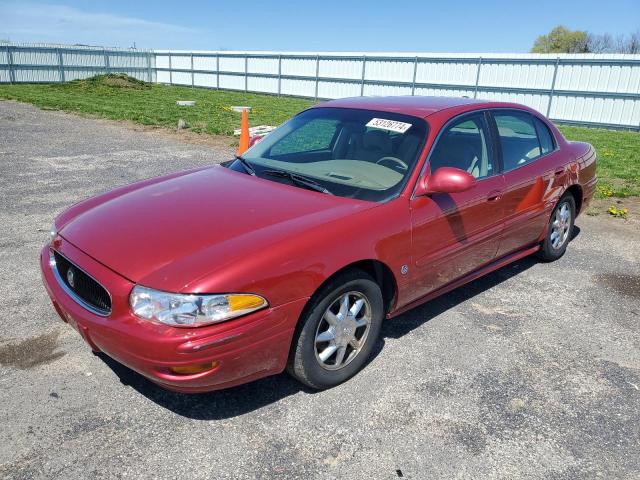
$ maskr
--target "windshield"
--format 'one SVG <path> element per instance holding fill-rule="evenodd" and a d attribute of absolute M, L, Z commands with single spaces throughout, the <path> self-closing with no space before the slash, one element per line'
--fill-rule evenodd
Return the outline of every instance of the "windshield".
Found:
<path fill-rule="evenodd" d="M 415 164 L 427 132 L 426 122 L 419 118 L 395 113 L 343 108 L 314 108 L 301 113 L 272 132 L 246 152 L 243 157 L 253 168 L 257 176 L 298 186 L 305 186 L 281 172 L 297 174 L 317 184 L 332 194 L 347 197 L 379 202 L 388 200 L 398 195 L 404 186 Z M 280 171 L 280 175 L 274 175 L 274 170 Z"/>

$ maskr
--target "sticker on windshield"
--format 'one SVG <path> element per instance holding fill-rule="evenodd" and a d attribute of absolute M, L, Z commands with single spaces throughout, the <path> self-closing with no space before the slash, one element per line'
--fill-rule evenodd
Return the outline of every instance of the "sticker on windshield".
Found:
<path fill-rule="evenodd" d="M 385 119 L 377 118 L 373 118 L 365 125 L 368 127 L 386 130 L 401 133 L 405 133 L 413 124 L 403 122 Z"/>

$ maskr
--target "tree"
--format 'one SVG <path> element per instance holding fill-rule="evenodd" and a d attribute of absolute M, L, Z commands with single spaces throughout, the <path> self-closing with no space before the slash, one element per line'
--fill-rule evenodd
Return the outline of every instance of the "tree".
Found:
<path fill-rule="evenodd" d="M 613 37 L 608 33 L 599 35 L 593 34 L 589 34 L 587 45 L 589 53 L 611 53 L 615 51 L 615 43 Z"/>
<path fill-rule="evenodd" d="M 591 53 L 617 53 L 636 54 L 640 53 L 640 31 L 637 31 L 629 35 L 617 35 L 615 38 L 608 33 L 599 35 L 593 34 L 588 34 L 588 51 Z"/>
<path fill-rule="evenodd" d="M 639 30 L 631 34 L 629 44 L 629 52 L 627 53 L 632 53 L 636 54 L 640 53 L 640 30 Z"/>
<path fill-rule="evenodd" d="M 588 53 L 588 42 L 589 36 L 586 31 L 572 31 L 563 26 L 556 26 L 550 33 L 537 37 L 531 50 L 532 53 Z"/>
<path fill-rule="evenodd" d="M 616 44 L 616 49 L 615 53 L 619 53 L 636 54 L 640 53 L 640 30 L 639 30 L 627 36 L 622 35 L 617 37 Z"/>
<path fill-rule="evenodd" d="M 640 54 L 640 30 L 628 35 L 621 34 L 614 37 L 610 33 L 596 34 L 584 31 L 572 31 L 563 26 L 557 26 L 548 34 L 539 36 L 535 42 L 531 52 L 536 53 L 609 53 Z"/>

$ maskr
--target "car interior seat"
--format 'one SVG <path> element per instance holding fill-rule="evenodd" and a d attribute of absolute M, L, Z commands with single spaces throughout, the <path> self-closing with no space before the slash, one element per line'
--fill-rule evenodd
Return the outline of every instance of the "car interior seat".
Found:
<path fill-rule="evenodd" d="M 430 162 L 431 172 L 433 172 L 438 168 L 444 166 L 454 167 L 466 171 L 477 178 L 480 176 L 480 159 L 482 155 L 481 151 L 471 142 L 465 141 L 467 140 L 456 135 L 452 135 L 439 143 L 431 157 Z"/>
<path fill-rule="evenodd" d="M 393 156 L 392 140 L 390 136 L 385 132 L 378 130 L 369 130 L 362 134 L 358 132 L 352 134 L 347 155 L 350 158 L 375 162 L 386 156 Z"/>

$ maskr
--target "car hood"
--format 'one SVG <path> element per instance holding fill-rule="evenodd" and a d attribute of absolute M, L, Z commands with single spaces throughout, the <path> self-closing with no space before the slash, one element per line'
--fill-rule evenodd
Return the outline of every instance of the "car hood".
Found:
<path fill-rule="evenodd" d="M 374 203 L 344 198 L 307 190 L 239 173 L 220 166 L 213 167 L 142 186 L 106 200 L 81 213 L 66 223 L 58 232 L 62 237 L 98 261 L 131 281 L 155 288 L 180 292 L 195 279 L 212 272 L 225 263 L 240 261 L 244 256 L 259 255 L 262 250 L 285 239 L 294 237 L 302 232 L 375 205 Z"/>

